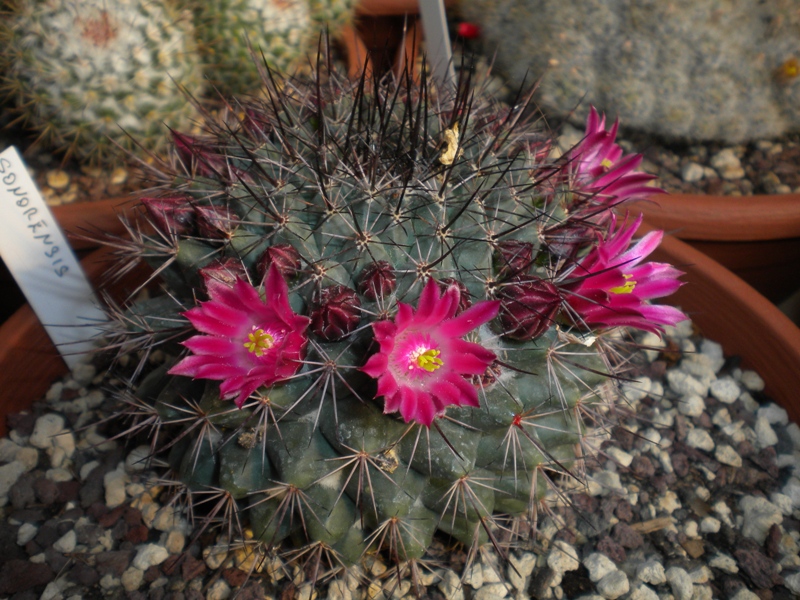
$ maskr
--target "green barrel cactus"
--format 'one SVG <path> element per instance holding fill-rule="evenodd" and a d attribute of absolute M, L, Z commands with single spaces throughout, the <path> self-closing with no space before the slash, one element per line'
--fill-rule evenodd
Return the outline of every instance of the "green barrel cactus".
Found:
<path fill-rule="evenodd" d="M 145 222 L 129 245 L 131 261 L 145 257 L 166 291 L 117 311 L 119 346 L 136 350 L 162 349 L 169 359 L 145 377 L 130 400 L 131 431 L 152 431 L 153 454 L 165 457 L 190 504 L 223 529 L 229 543 L 261 548 L 302 547 L 294 557 L 329 561 L 330 568 L 356 563 L 372 552 L 415 566 L 439 531 L 472 548 L 488 542 L 503 550 L 503 515 L 534 524 L 548 490 L 558 492 L 562 478 L 580 477 L 586 428 L 609 411 L 618 364 L 618 325 L 655 331 L 686 318 L 679 310 L 647 302 L 677 289 L 679 272 L 665 264 L 641 262 L 660 243 L 657 231 L 631 245 L 636 226 L 611 211 L 625 200 L 654 194 L 649 176 L 634 172 L 640 157 L 624 155 L 600 116 L 592 112 L 582 144 L 555 161 L 549 157 L 549 139 L 527 115 L 524 101 L 509 109 L 461 84 L 454 95 L 426 80 L 406 86 L 364 81 L 352 83 L 329 73 L 308 80 L 267 81 L 265 99 L 235 101 L 202 138 L 174 133 L 175 161 L 163 171 L 164 187 L 141 202 Z"/>
<path fill-rule="evenodd" d="M 196 108 L 179 90 L 182 85 L 196 94 L 203 86 L 200 58 L 196 51 L 191 16 L 160 0 L 121 0 L 113 2 L 98 0 L 12 0 L 9 12 L 0 19 L 0 72 L 3 78 L 2 88 L 14 99 L 22 120 L 39 133 L 41 142 L 92 164 L 110 164 L 118 155 L 117 148 L 158 151 L 164 147 L 163 126 L 187 129 L 197 116 Z"/>

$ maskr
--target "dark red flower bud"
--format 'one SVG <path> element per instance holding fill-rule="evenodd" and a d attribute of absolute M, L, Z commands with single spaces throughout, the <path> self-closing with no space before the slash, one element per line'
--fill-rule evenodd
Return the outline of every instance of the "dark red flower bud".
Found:
<path fill-rule="evenodd" d="M 475 39 L 481 36 L 481 31 L 480 26 L 474 23 L 468 22 L 461 22 L 458 26 L 457 31 L 457 35 L 465 39 Z"/>
<path fill-rule="evenodd" d="M 463 312 L 472 305 L 471 299 L 471 295 L 464 283 L 453 278 L 445 278 L 438 281 L 440 288 L 443 292 L 451 286 L 456 286 L 459 290 L 460 296 L 459 307 L 457 313 Z"/>
<path fill-rule="evenodd" d="M 377 261 L 369 264 L 362 270 L 358 280 L 358 290 L 364 297 L 371 301 L 375 301 L 379 298 L 386 298 L 390 296 L 396 288 L 396 276 L 392 267 L 388 261 Z"/>
<path fill-rule="evenodd" d="M 580 250 L 596 240 L 591 227 L 578 223 L 568 223 L 564 224 L 544 230 L 543 235 L 544 242 L 550 253 L 559 258 L 570 260 L 574 259 Z"/>
<path fill-rule="evenodd" d="M 267 248 L 256 263 L 256 268 L 260 279 L 262 280 L 267 276 L 271 264 L 275 263 L 278 269 L 287 280 L 295 277 L 301 268 L 301 257 L 298 251 L 290 244 L 276 244 Z"/>
<path fill-rule="evenodd" d="M 355 290 L 339 285 L 323 288 L 317 295 L 311 315 L 311 330 L 318 336 L 327 341 L 338 341 L 355 330 L 361 319 L 361 303 Z"/>
<path fill-rule="evenodd" d="M 173 141 L 178 157 L 189 172 L 205 177 L 225 176 L 228 172 L 226 160 L 208 144 L 192 136 L 172 131 Z"/>
<path fill-rule="evenodd" d="M 140 200 L 154 225 L 163 233 L 167 235 L 181 235 L 190 233 L 193 229 L 195 213 L 189 196 L 177 195 L 178 196 L 155 197 L 145 197 Z"/>
<path fill-rule="evenodd" d="M 562 299 L 558 288 L 550 282 L 536 277 L 528 276 L 502 286 L 498 295 L 501 301 L 501 306 L 499 315 L 504 337 L 519 340 L 529 340 L 537 338 L 549 329 L 560 307 Z"/>
<path fill-rule="evenodd" d="M 525 242 L 517 240 L 507 240 L 496 243 L 494 259 L 496 269 L 499 278 L 506 278 L 524 275 L 529 271 L 533 261 L 533 244 L 529 242 Z"/>
<path fill-rule="evenodd" d="M 238 278 L 247 281 L 247 274 L 246 269 L 243 264 L 239 259 L 229 257 L 215 260 L 199 270 L 199 274 L 202 276 L 206 290 L 210 296 L 213 295 L 212 290 L 217 286 L 232 287 Z"/>
<path fill-rule="evenodd" d="M 235 217 L 226 207 L 212 206 L 195 206 L 195 210 L 197 219 L 198 233 L 201 237 L 212 239 L 229 239 L 237 227 L 238 222 Z"/>

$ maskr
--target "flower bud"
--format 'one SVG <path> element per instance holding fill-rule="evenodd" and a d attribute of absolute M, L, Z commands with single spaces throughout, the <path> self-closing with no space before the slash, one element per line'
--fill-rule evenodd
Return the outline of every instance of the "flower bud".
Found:
<path fill-rule="evenodd" d="M 499 294 L 501 305 L 499 316 L 503 329 L 503 336 L 512 339 L 524 341 L 537 338 L 549 329 L 560 307 L 562 300 L 560 293 L 557 287 L 551 283 L 540 278 L 528 276 L 524 278 L 519 278 L 511 283 L 502 286 Z"/>
<path fill-rule="evenodd" d="M 478 39 L 481 35 L 481 30 L 479 25 L 475 23 L 469 22 L 462 22 L 458 24 L 457 31 L 457 35 L 465 39 Z"/>
<path fill-rule="evenodd" d="M 498 274 L 498 278 L 510 278 L 526 274 L 532 265 L 533 259 L 533 244 L 529 242 L 525 242 L 517 240 L 505 240 L 497 243 L 495 249 L 495 266 Z"/>
<path fill-rule="evenodd" d="M 445 278 L 438 281 L 440 289 L 444 292 L 451 286 L 456 286 L 459 290 L 460 299 L 457 314 L 462 312 L 472 305 L 471 299 L 471 295 L 464 283 L 453 278 Z"/>
<path fill-rule="evenodd" d="M 588 246 L 595 238 L 592 233 L 592 228 L 582 224 L 568 222 L 555 227 L 547 229 L 543 232 L 544 242 L 551 253 L 559 258 L 570 260 L 574 259 L 580 250 Z"/>
<path fill-rule="evenodd" d="M 202 276 L 206 290 L 209 296 L 215 296 L 213 289 L 217 286 L 223 286 L 232 288 L 238 278 L 247 281 L 247 273 L 245 267 L 239 259 L 229 257 L 215 260 L 199 270 L 199 274 Z"/>
<path fill-rule="evenodd" d="M 212 205 L 208 206 L 195 206 L 195 210 L 197 218 L 198 234 L 202 237 L 213 239 L 230 239 L 237 226 L 237 222 L 232 214 L 227 208 Z"/>
<path fill-rule="evenodd" d="M 267 115 L 260 111 L 254 108 L 249 107 L 244 110 L 244 117 L 242 121 L 243 128 L 247 136 L 253 141 L 257 143 L 262 143 L 269 140 L 272 129 L 272 125 Z"/>
<path fill-rule="evenodd" d="M 335 285 L 323 289 L 318 294 L 311 312 L 311 330 L 318 336 L 327 341 L 338 341 L 355 330 L 361 319 L 361 303 L 355 290 L 339 285 Z"/>
<path fill-rule="evenodd" d="M 270 265 L 274 263 L 286 280 L 295 277 L 301 268 L 301 257 L 298 251 L 290 244 L 276 244 L 266 249 L 256 262 L 256 267 L 259 278 L 263 280 L 267 275 L 269 271 Z"/>
<path fill-rule="evenodd" d="M 189 234 L 193 228 L 195 214 L 194 209 L 190 202 L 191 197 L 182 195 L 161 197 L 144 197 L 141 201 L 154 225 L 163 233 L 167 235 L 182 235 Z"/>
<path fill-rule="evenodd" d="M 366 298 L 371 301 L 375 301 L 379 298 L 386 298 L 390 296 L 396 288 L 396 276 L 389 262 L 385 261 L 377 261 L 369 264 L 362 270 L 358 280 L 358 291 Z"/>
<path fill-rule="evenodd" d="M 178 157 L 188 171 L 203 177 L 213 177 L 226 174 L 228 170 L 225 159 L 206 143 L 192 136 L 176 132 L 172 132 L 173 141 Z"/>

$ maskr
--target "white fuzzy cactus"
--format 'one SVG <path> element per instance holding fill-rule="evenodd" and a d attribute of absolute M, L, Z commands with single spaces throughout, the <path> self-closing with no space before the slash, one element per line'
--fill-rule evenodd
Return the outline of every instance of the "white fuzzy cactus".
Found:
<path fill-rule="evenodd" d="M 93 163 L 108 163 L 116 154 L 116 145 L 129 149 L 140 147 L 156 151 L 163 142 L 164 124 L 176 128 L 186 128 L 196 115 L 195 107 L 178 91 L 181 85 L 197 94 L 203 83 L 200 61 L 196 48 L 190 16 L 159 0 L 18 0 L 12 4 L 10 18 L 0 19 L 0 63 L 4 68 L 4 89 L 14 97 L 25 122 L 40 132 L 42 141 L 59 147 L 68 154 Z"/>

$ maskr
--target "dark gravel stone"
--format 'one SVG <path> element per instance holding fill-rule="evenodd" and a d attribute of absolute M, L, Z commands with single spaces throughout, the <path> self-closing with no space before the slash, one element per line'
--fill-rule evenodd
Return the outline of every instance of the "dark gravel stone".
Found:
<path fill-rule="evenodd" d="M 681 453 L 676 453 L 671 455 L 671 460 L 675 474 L 679 477 L 685 477 L 689 472 L 689 459 L 685 454 Z"/>
<path fill-rule="evenodd" d="M 698 426 L 708 430 L 710 430 L 714 427 L 710 417 L 708 413 L 704 411 L 697 417 L 695 421 Z"/>
<path fill-rule="evenodd" d="M 200 591 L 192 589 L 188 589 L 184 591 L 184 595 L 186 600 L 204 600 L 204 596 Z M 266 594 L 265 594 L 261 596 L 260 595 L 259 600 L 266 597 Z"/>
<path fill-rule="evenodd" d="M 159 565 L 153 565 L 148 568 L 144 573 L 144 582 L 151 583 L 157 579 L 162 576 L 161 570 Z"/>
<path fill-rule="evenodd" d="M 779 478 L 779 469 L 776 462 L 777 458 L 776 451 L 774 447 L 771 446 L 763 449 L 753 456 L 749 456 L 750 460 L 767 472 L 769 476 L 775 479 Z"/>
<path fill-rule="evenodd" d="M 532 598 L 542 598 L 549 589 L 556 576 L 555 571 L 548 567 L 535 570 L 529 586 L 529 593 Z"/>
<path fill-rule="evenodd" d="M 47 521 L 39 527 L 38 531 L 34 539 L 39 546 L 44 547 L 49 547 L 62 536 L 58 532 L 58 523 L 52 519 Z"/>
<path fill-rule="evenodd" d="M 568 528 L 561 528 L 556 534 L 553 539 L 553 541 L 560 540 L 565 542 L 571 545 L 575 545 L 576 537 L 575 532 Z"/>
<path fill-rule="evenodd" d="M 623 547 L 627 549 L 635 549 L 640 547 L 644 544 L 644 539 L 642 535 L 633 529 L 628 524 L 621 522 L 615 525 L 612 531 L 612 538 Z"/>
<path fill-rule="evenodd" d="M 0 565 L 14 559 L 25 559 L 26 555 L 23 549 L 16 544 L 18 527 L 10 525 L 6 520 L 0 520 Z"/>
<path fill-rule="evenodd" d="M 688 430 L 688 426 L 687 421 L 684 415 L 679 414 L 675 416 L 674 427 L 673 426 L 676 436 L 676 438 L 681 441 L 685 440 Z"/>
<path fill-rule="evenodd" d="M 94 547 L 97 543 L 99 538 L 103 535 L 104 529 L 98 525 L 90 523 L 75 528 L 77 543 L 79 544 L 83 544 L 90 548 Z"/>
<path fill-rule="evenodd" d="M 641 455 L 635 457 L 630 465 L 630 469 L 636 478 L 643 479 L 652 477 L 655 473 L 655 468 L 649 457 Z"/>
<path fill-rule="evenodd" d="M 128 533 L 129 528 L 124 520 L 118 520 L 115 524 L 111 529 L 111 533 L 112 539 L 117 541 L 125 539 Z"/>
<path fill-rule="evenodd" d="M 172 555 L 167 558 L 160 566 L 163 573 L 168 576 L 172 576 L 178 569 L 182 563 L 185 559 L 185 555 L 180 554 L 178 555 Z"/>
<path fill-rule="evenodd" d="M 120 577 L 130 564 L 133 556 L 133 551 L 117 550 L 98 553 L 96 556 L 96 567 L 101 577 L 109 573 L 116 577 Z"/>
<path fill-rule="evenodd" d="M 237 592 L 236 596 L 237 600 L 261 600 L 267 597 L 266 590 L 260 581 L 251 580 Z M 187 595 L 185 600 L 189 600 L 189 596 Z"/>
<path fill-rule="evenodd" d="M 106 507 L 105 503 L 101 502 L 95 502 L 89 506 L 86 510 L 88 515 L 95 520 L 99 522 L 102 517 L 109 512 L 108 508 Z"/>
<path fill-rule="evenodd" d="M 23 509 L 35 502 L 35 493 L 33 487 L 33 482 L 36 478 L 29 473 L 24 473 L 10 489 L 8 494 L 11 505 L 16 509 Z"/>
<path fill-rule="evenodd" d="M 124 537 L 125 540 L 130 542 L 134 544 L 139 544 L 144 543 L 148 539 L 150 531 L 145 525 L 137 525 L 139 526 L 129 527 L 127 533 Z"/>
<path fill-rule="evenodd" d="M 637 438 L 626 428 L 622 426 L 617 426 L 613 428 L 611 438 L 615 440 L 622 449 L 629 451 L 632 449 Z"/>
<path fill-rule="evenodd" d="M 100 580 L 100 576 L 96 569 L 93 568 L 83 562 L 77 561 L 68 573 L 69 579 L 75 583 L 89 587 L 95 585 Z"/>
<path fill-rule="evenodd" d="M 32 563 L 26 560 L 21 560 L 16 559 L 5 562 L 0 569 L 0 594 L 13 594 L 31 589 L 40 586 L 44 586 L 54 579 L 56 574 L 48 564 L 42 563 Z"/>
<path fill-rule="evenodd" d="M 38 416 L 35 414 L 27 411 L 25 412 L 10 414 L 7 417 L 8 430 L 17 430 L 17 432 L 25 436 L 30 436 L 32 433 Z"/>
<path fill-rule="evenodd" d="M 599 504 L 597 498 L 586 494 L 580 493 L 572 496 L 571 498 L 573 507 L 577 512 L 585 514 L 592 514 L 596 512 Z"/>
<path fill-rule="evenodd" d="M 781 527 L 777 524 L 773 524 L 770 528 L 766 539 L 764 545 L 765 552 L 768 557 L 773 559 L 778 557 L 780 553 L 780 541 L 782 537 L 782 532 Z"/>
<path fill-rule="evenodd" d="M 207 567 L 204 561 L 197 559 L 187 554 L 181 566 L 181 575 L 186 582 L 202 575 L 206 571 Z"/>
<path fill-rule="evenodd" d="M 57 483 L 58 491 L 58 496 L 57 501 L 63 503 L 78 501 L 81 486 L 80 482 L 73 480 L 71 481 L 61 482 Z"/>
<path fill-rule="evenodd" d="M 16 510 L 11 513 L 9 517 L 21 522 L 36 523 L 40 523 L 46 520 L 47 516 L 42 508 L 27 508 L 20 510 Z"/>
<path fill-rule="evenodd" d="M 103 480 L 105 471 L 101 465 L 93 469 L 81 486 L 80 493 L 81 507 L 87 508 L 96 502 L 104 502 L 104 485 Z"/>
<path fill-rule="evenodd" d="M 107 529 L 112 528 L 123 515 L 125 511 L 125 506 L 123 505 L 114 508 L 97 517 L 98 524 Z"/>
<path fill-rule="evenodd" d="M 577 570 L 565 574 L 562 581 L 561 585 L 565 598 L 576 598 L 586 594 L 592 593 L 594 589 L 594 585 L 589 578 L 588 570 L 581 564 Z"/>
<path fill-rule="evenodd" d="M 227 568 L 222 570 L 222 576 L 231 587 L 238 587 L 244 584 L 248 578 L 248 573 L 236 568 Z"/>
<path fill-rule="evenodd" d="M 123 515 L 125 522 L 130 526 L 137 526 L 143 524 L 142 515 L 139 510 L 129 506 L 126 506 Z"/>
<path fill-rule="evenodd" d="M 33 489 L 37 498 L 42 504 L 49 505 L 54 503 L 58 500 L 59 494 L 59 489 L 56 483 L 44 477 L 39 477 L 33 484 Z"/>
<path fill-rule="evenodd" d="M 766 589 L 771 588 L 774 584 L 782 583 L 782 579 L 778 573 L 775 562 L 757 550 L 740 549 L 735 551 L 734 555 L 740 568 L 750 579 L 755 587 Z"/>
<path fill-rule="evenodd" d="M 627 556 L 625 549 L 616 541 L 609 536 L 605 536 L 597 543 L 596 550 L 604 554 L 618 565 L 626 560 Z"/>
<path fill-rule="evenodd" d="M 46 547 L 44 551 L 46 563 L 56 572 L 60 572 L 72 562 L 71 558 L 65 556 L 51 547 Z"/>

